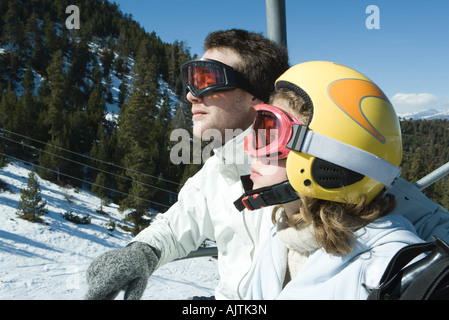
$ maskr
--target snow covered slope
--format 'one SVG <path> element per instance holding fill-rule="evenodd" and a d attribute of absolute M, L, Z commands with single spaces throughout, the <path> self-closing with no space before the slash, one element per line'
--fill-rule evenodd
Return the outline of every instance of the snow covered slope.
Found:
<path fill-rule="evenodd" d="M 114 231 L 108 231 L 106 226 L 112 218 L 117 224 L 127 225 L 121 221 L 125 214 L 118 212 L 118 206 L 113 204 L 102 209 L 109 215 L 100 214 L 95 212 L 100 206 L 100 199 L 85 190 L 65 189 L 44 180 L 39 179 L 42 197 L 47 200 L 47 208 L 49 213 L 43 216 L 43 223 L 38 224 L 25 221 L 17 217 L 16 212 L 20 194 L 20 189 L 26 187 L 30 167 L 17 162 L 12 162 L 0 170 L 0 180 L 7 184 L 9 191 L 0 190 L 0 299 L 63 299 L 83 299 L 87 289 L 85 272 L 91 261 L 105 251 L 126 246 L 133 236 L 117 227 Z M 187 299 L 193 296 L 210 296 L 214 294 L 214 289 L 218 283 L 218 272 L 216 262 L 213 258 L 196 258 L 173 262 L 157 270 L 150 279 L 143 299 Z M 89 214 L 92 218 L 89 225 L 78 225 L 63 219 L 62 214 L 70 210 L 81 216 Z M 124 298 L 121 293 L 117 299 Z"/>

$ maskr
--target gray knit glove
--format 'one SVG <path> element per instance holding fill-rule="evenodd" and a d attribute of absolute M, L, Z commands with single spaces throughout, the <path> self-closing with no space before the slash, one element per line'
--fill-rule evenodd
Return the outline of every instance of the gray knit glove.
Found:
<path fill-rule="evenodd" d="M 126 247 L 109 251 L 100 256 L 94 260 L 87 270 L 87 280 L 89 287 L 86 299 L 91 300 L 100 300 L 113 299 L 118 295 L 121 290 L 125 291 L 124 300 L 137 300 L 141 298 L 143 294 L 150 276 L 155 269 L 159 260 L 160 253 L 145 243 L 135 242 Z"/>

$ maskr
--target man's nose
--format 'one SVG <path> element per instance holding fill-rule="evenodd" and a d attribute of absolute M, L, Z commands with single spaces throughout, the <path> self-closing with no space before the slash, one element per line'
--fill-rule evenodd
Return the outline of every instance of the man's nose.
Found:
<path fill-rule="evenodd" d="M 195 97 L 189 90 L 186 96 L 187 100 L 191 102 L 192 104 L 201 103 L 203 99 L 203 97 L 199 96 L 201 97 Z"/>

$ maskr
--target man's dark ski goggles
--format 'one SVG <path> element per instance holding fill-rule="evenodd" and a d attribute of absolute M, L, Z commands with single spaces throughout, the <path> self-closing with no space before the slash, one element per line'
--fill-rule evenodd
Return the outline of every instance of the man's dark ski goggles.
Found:
<path fill-rule="evenodd" d="M 199 97 L 211 94 L 217 92 L 239 88 L 247 92 L 264 101 L 264 94 L 257 92 L 250 86 L 249 81 L 244 78 L 242 74 L 235 70 L 231 67 L 218 61 L 210 59 L 196 59 L 184 63 L 181 67 L 182 77 L 184 88 L 184 92 L 187 93 L 187 89 L 191 92 L 194 97 Z"/>
<path fill-rule="evenodd" d="M 189 90 L 193 96 L 198 97 L 210 94 L 215 92 L 233 89 L 239 87 L 236 72 L 233 68 L 218 61 L 209 59 L 198 59 L 186 62 L 181 67 L 182 76 L 184 88 Z"/>

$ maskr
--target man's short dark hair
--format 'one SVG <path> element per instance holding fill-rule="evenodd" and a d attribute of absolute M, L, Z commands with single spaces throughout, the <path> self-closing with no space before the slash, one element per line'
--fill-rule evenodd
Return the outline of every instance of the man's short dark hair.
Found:
<path fill-rule="evenodd" d="M 233 50 L 242 57 L 242 63 L 232 67 L 237 71 L 242 74 L 245 80 L 257 97 L 267 103 L 270 95 L 274 90 L 274 85 L 277 78 L 281 75 L 289 68 L 288 55 L 287 49 L 266 38 L 260 33 L 255 33 L 244 30 L 236 29 L 222 31 L 217 31 L 209 34 L 205 40 L 204 46 L 206 51 L 210 49 L 219 48 L 228 48 Z"/>

